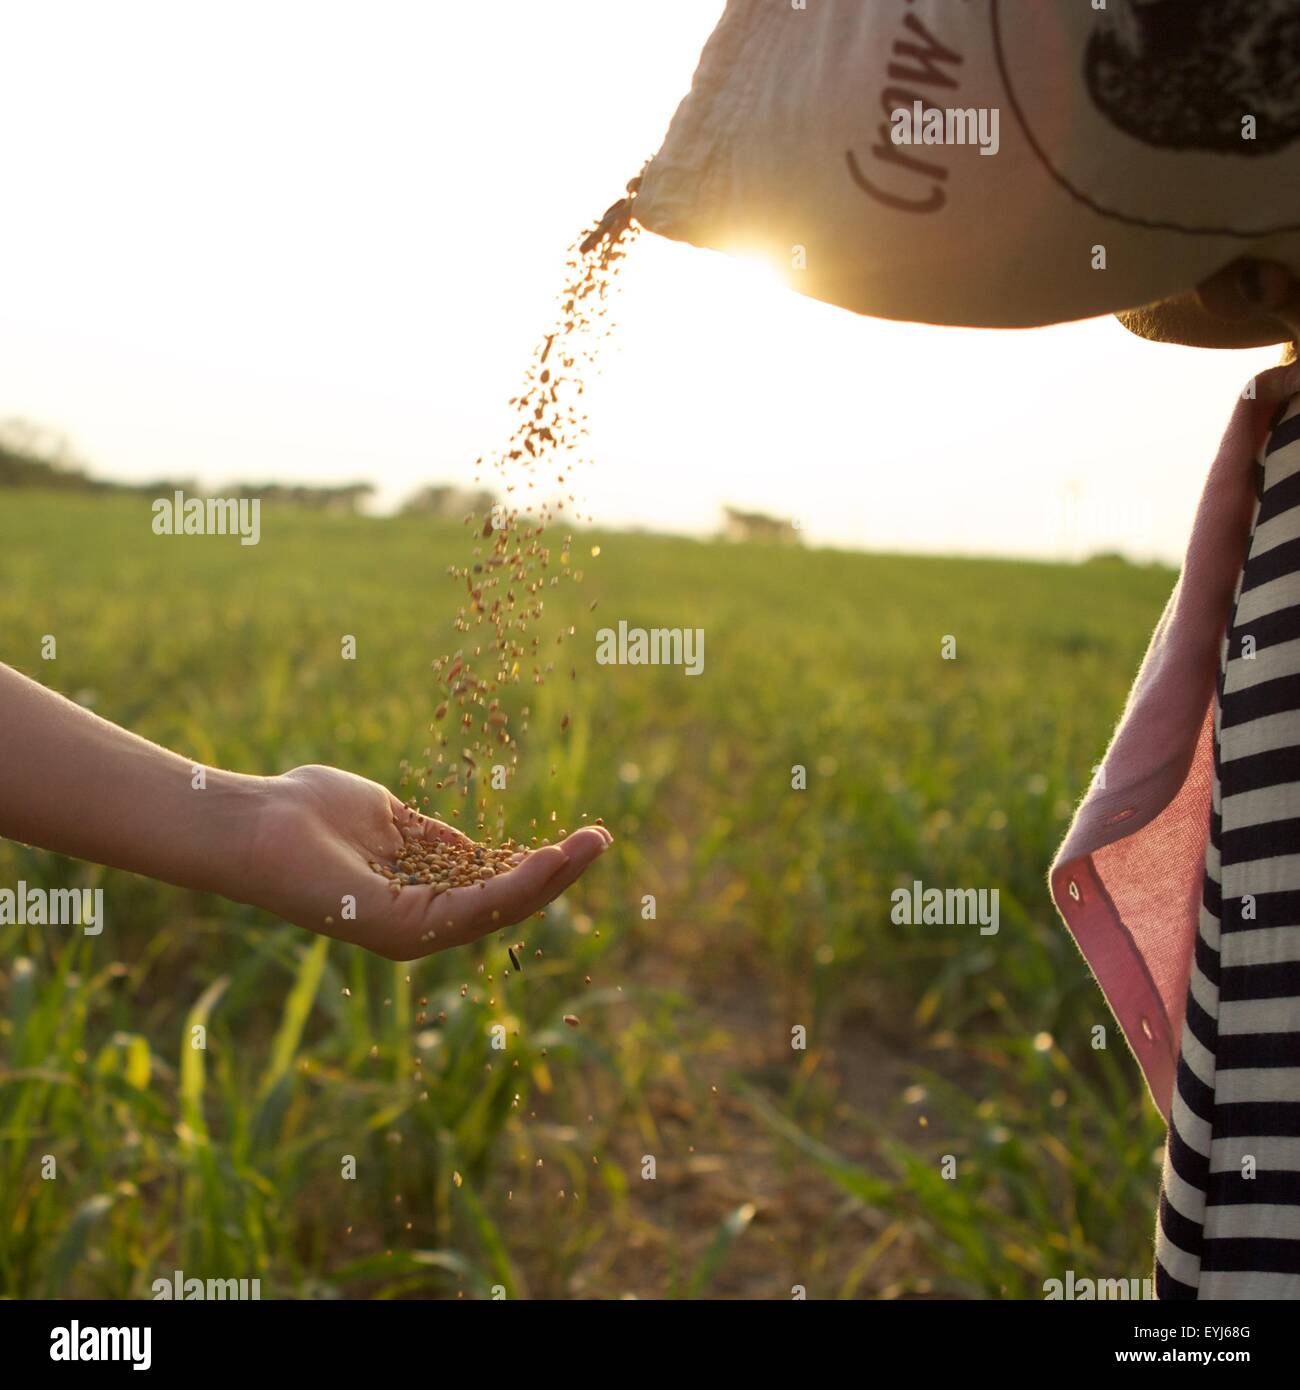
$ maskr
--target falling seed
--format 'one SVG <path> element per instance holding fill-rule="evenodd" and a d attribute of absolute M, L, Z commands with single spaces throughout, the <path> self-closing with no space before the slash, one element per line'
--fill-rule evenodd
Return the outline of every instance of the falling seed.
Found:
<path fill-rule="evenodd" d="M 575 1015 L 566 1013 L 563 1017 L 563 1022 L 572 1027 L 576 1027 L 580 1026 L 580 1019 Z"/>
<path fill-rule="evenodd" d="M 513 947 L 508 947 L 508 954 L 514 969 L 517 973 L 521 971 L 521 967 Z"/>
<path fill-rule="evenodd" d="M 562 534 L 557 543 L 543 537 L 561 522 L 566 503 L 538 492 L 535 500 L 519 500 L 464 519 L 474 533 L 470 556 L 446 570 L 460 592 L 454 627 L 461 633 L 483 633 L 480 640 L 431 663 L 446 697 L 438 702 L 434 721 L 446 720 L 454 702 L 469 745 L 451 768 L 439 751 L 437 767 L 407 768 L 403 778 L 421 789 L 433 780 L 434 790 L 457 789 L 465 799 L 480 785 L 480 767 L 506 750 L 511 766 L 519 765 L 518 744 L 504 711 L 488 698 L 505 684 L 520 683 L 530 647 L 535 654 L 542 643 L 527 628 L 542 619 L 541 590 L 583 577 L 570 567 L 575 537 Z M 521 389 L 510 401 L 515 427 L 503 448 L 476 461 L 477 470 L 490 466 L 499 473 L 506 498 L 533 492 L 548 473 L 571 487 L 571 470 L 586 461 L 588 422 L 582 399 L 600 342 L 609 331 L 607 293 L 637 228 L 632 215 L 637 182 L 633 179 L 623 197 L 571 248 L 555 322 L 535 352 Z M 451 877 L 430 879 L 432 864 L 427 860 L 383 866 L 395 893 L 431 885 L 436 894 L 464 884 Z M 549 670 L 533 669 L 534 684 L 545 684 Z M 480 660 L 486 651 L 492 667 L 485 671 Z M 570 625 L 555 640 L 576 635 Z M 528 711 L 523 711 L 521 733 L 527 730 Z M 450 819 L 460 819 L 459 809 L 452 807 Z M 600 545 L 591 545 L 593 558 L 601 553 Z M 484 805 L 475 806 L 481 824 Z M 567 502 L 578 507 L 571 490 Z"/>

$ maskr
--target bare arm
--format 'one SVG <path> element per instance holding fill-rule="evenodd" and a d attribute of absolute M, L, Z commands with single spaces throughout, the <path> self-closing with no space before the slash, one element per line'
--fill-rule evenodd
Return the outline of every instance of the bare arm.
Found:
<path fill-rule="evenodd" d="M 109 722 L 5 666 L 0 666 L 0 835 L 97 863 L 126 869 L 184 887 L 222 892 L 221 866 L 244 857 L 248 825 L 269 783 L 266 779 L 203 768 L 206 789 L 194 788 L 195 764 Z"/>
<path fill-rule="evenodd" d="M 466 838 L 454 828 L 415 813 L 380 785 L 334 768 L 312 766 L 274 777 L 248 776 L 204 767 L 122 729 L 0 664 L 0 835 L 58 852 L 259 906 L 300 925 L 365 946 L 393 959 L 413 959 L 515 923 L 563 892 L 613 839 L 602 827 L 585 827 L 560 844 L 531 851 L 517 867 L 480 887 L 459 888 L 437 896 L 425 885 L 406 886 L 398 895 L 368 865 L 393 861 L 406 836 L 440 841 Z"/>

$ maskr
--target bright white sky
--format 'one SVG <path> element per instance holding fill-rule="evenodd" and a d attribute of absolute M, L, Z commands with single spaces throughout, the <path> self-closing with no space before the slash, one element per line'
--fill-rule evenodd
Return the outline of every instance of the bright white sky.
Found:
<path fill-rule="evenodd" d="M 79 3 L 45 0 L 0 11 L 0 127 L 5 133 L 5 207 L 0 277 L 0 416 L 19 415 L 64 430 L 98 473 L 126 478 L 378 480 L 384 506 L 427 481 L 468 480 L 473 459 L 503 439 L 506 403 L 551 312 L 566 245 L 657 148 L 723 0 L 425 0 L 421 3 Z M 625 264 L 619 331 L 590 399 L 598 464 L 585 489 L 597 521 L 700 533 L 714 528 L 722 502 L 801 517 L 811 541 L 888 549 L 1068 556 L 1116 546 L 1134 555 L 1179 558 L 1204 474 L 1239 386 L 1278 352 L 1214 353 L 1142 344 L 1109 321 L 1009 334 L 870 321 L 800 298 L 751 265 L 644 236 Z"/>

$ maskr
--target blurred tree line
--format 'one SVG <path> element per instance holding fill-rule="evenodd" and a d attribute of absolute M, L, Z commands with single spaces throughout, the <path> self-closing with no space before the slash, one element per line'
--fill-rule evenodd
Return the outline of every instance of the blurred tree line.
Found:
<path fill-rule="evenodd" d="M 207 495 L 194 478 L 159 479 L 136 483 L 93 478 L 65 435 L 57 431 L 22 418 L 0 420 L 0 488 L 36 488 L 85 493 L 126 493 L 158 498 L 180 492 L 192 497 Z M 269 482 L 232 482 L 215 496 L 259 499 L 318 511 L 357 514 L 376 490 L 374 483 L 361 481 L 334 485 L 289 484 Z M 496 500 L 491 492 L 438 484 L 423 486 L 406 500 L 401 509 L 404 513 L 452 517 L 489 511 Z"/>

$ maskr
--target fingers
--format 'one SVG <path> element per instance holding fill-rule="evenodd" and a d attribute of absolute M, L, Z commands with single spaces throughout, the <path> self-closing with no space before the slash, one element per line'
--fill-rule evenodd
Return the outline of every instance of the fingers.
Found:
<path fill-rule="evenodd" d="M 465 943 L 518 922 L 555 899 L 612 843 L 613 836 L 602 827 L 590 826 L 575 832 L 559 845 L 544 846 L 527 853 L 516 867 L 479 885 L 459 888 L 434 896 L 421 906 L 412 949 L 419 955 Z M 403 898 L 410 894 L 417 903 L 429 890 L 412 886 L 403 891 Z"/>
<path fill-rule="evenodd" d="M 1286 267 L 1276 262 L 1245 258 L 1234 262 L 1201 283 L 1196 292 L 1199 302 L 1209 312 L 1223 319 L 1234 320 L 1276 316 L 1294 298 L 1297 288 L 1295 279 Z"/>
<path fill-rule="evenodd" d="M 567 868 L 569 859 L 559 846 L 547 846 L 531 852 L 519 866 L 480 885 L 457 888 L 431 897 L 422 913 L 422 952 L 464 944 L 492 931 L 519 921 L 546 900 L 543 894 L 549 880 Z"/>
<path fill-rule="evenodd" d="M 544 886 L 545 897 L 532 910 L 545 905 L 561 895 L 613 841 L 613 835 L 602 827 L 591 826 L 574 833 L 563 844 L 569 856 L 569 864 L 551 877 Z M 600 838 L 599 842 L 593 837 L 598 834 Z"/>

